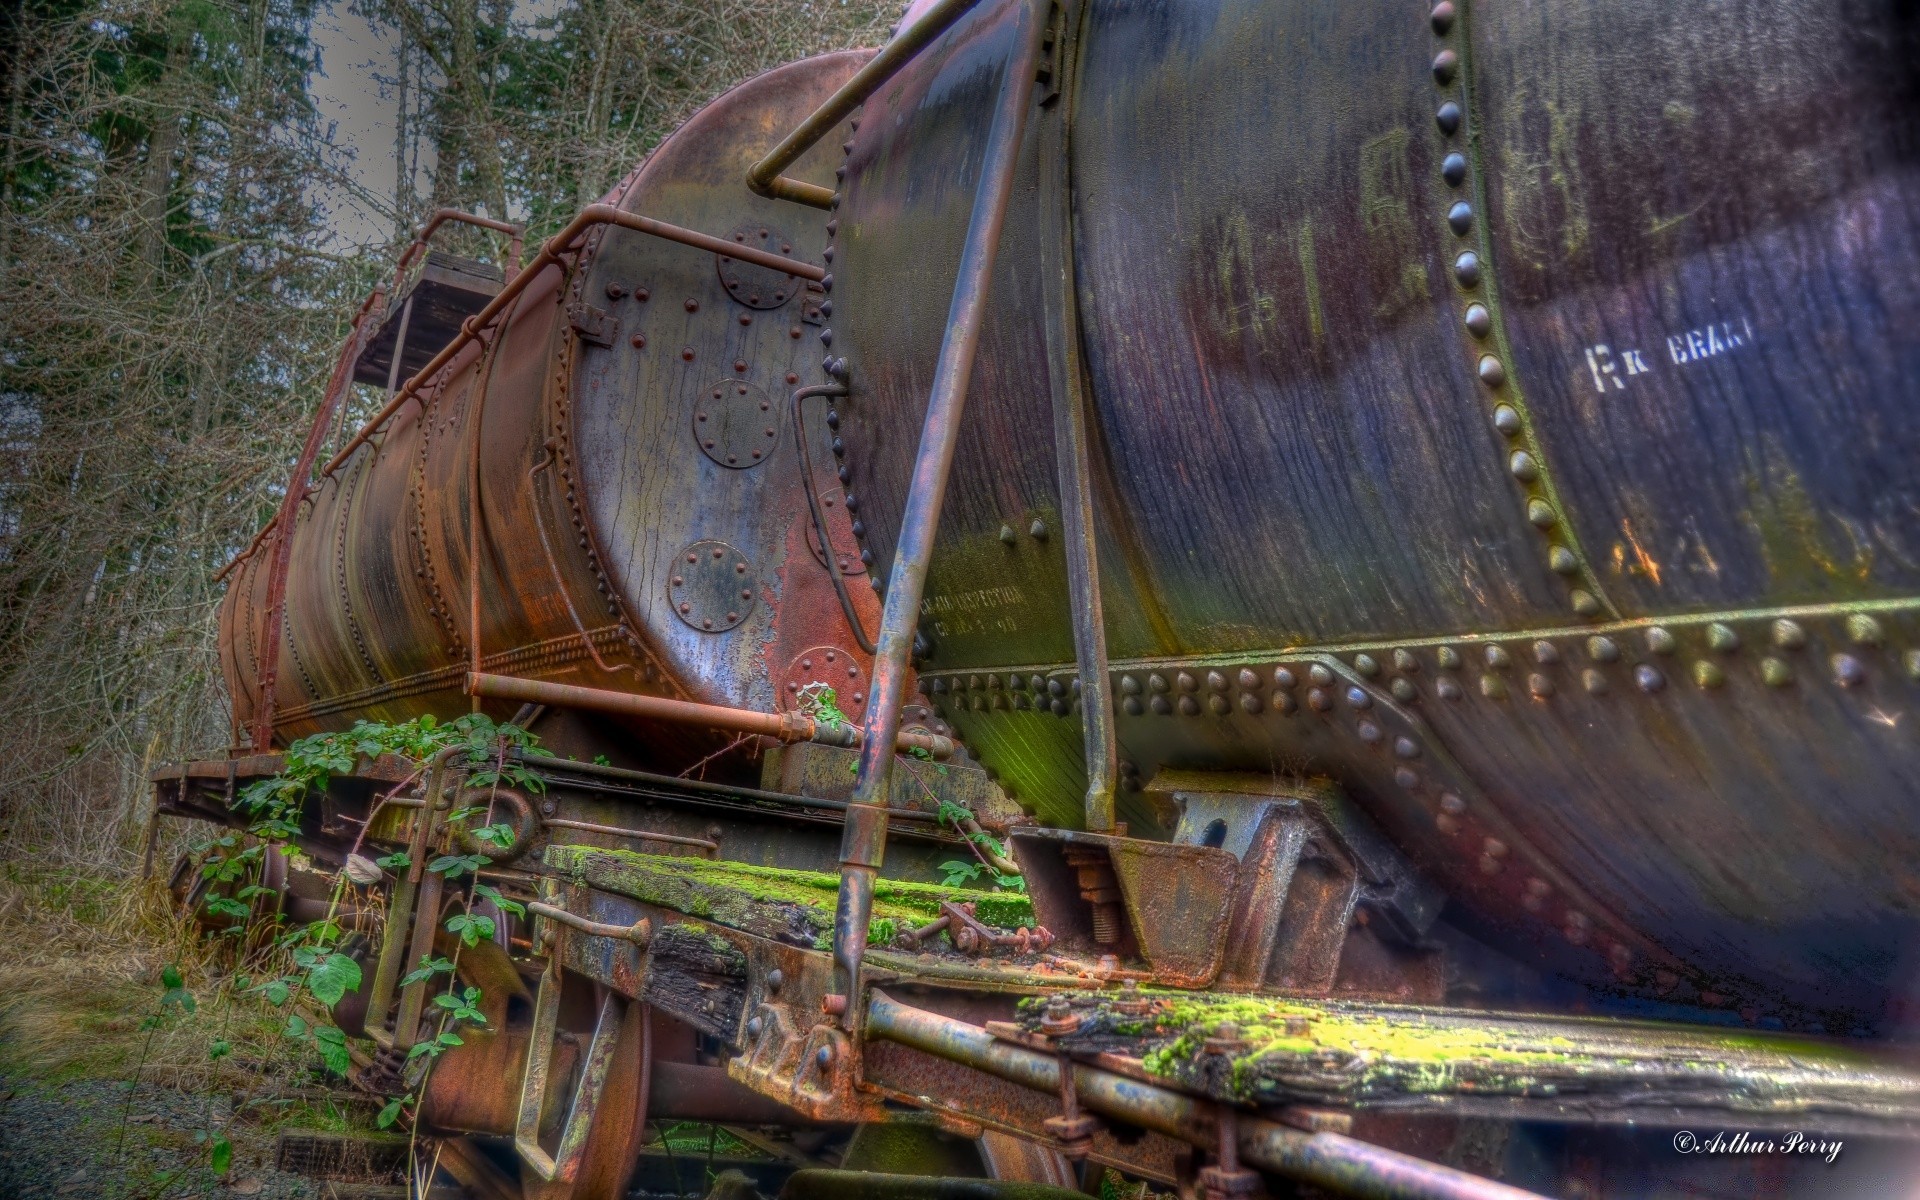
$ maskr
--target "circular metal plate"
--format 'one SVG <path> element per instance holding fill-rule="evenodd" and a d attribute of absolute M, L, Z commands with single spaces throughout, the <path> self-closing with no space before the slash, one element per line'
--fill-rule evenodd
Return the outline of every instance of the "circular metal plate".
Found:
<path fill-rule="evenodd" d="M 860 555 L 860 546 L 851 529 L 851 522 L 842 522 L 838 516 L 844 511 L 842 505 L 843 489 L 836 489 L 820 492 L 822 516 L 835 550 L 837 562 L 842 576 L 865 574 L 868 568 Z M 809 519 L 806 530 L 809 547 L 817 561 L 824 567 L 826 563 L 818 531 Z"/>
<path fill-rule="evenodd" d="M 744 621 L 755 603 L 755 580 L 751 564 L 738 550 L 719 540 L 700 540 L 684 548 L 675 559 L 668 586 L 669 599 L 675 613 L 688 625 L 700 631 L 717 633 L 732 629 Z"/>
<path fill-rule="evenodd" d="M 724 288 L 734 300 L 751 308 L 765 310 L 779 308 L 802 290 L 803 285 L 797 277 L 770 268 L 754 265 L 723 255 L 716 255 L 718 272 Z M 732 241 L 789 257 L 794 253 L 792 240 L 775 226 L 750 222 L 736 227 L 730 235 Z"/>
<path fill-rule="evenodd" d="M 793 659 L 786 670 L 781 706 L 789 710 L 799 708 L 803 691 L 813 685 L 824 685 L 834 689 L 836 705 L 856 724 L 863 718 L 867 697 L 867 676 L 855 656 L 841 646 L 819 645 L 804 651 Z"/>
<path fill-rule="evenodd" d="M 717 464 L 733 469 L 747 469 L 767 460 L 777 444 L 780 425 L 779 414 L 768 395 L 755 385 L 739 379 L 723 379 L 706 386 L 695 405 L 692 427 L 695 438 L 703 452 Z"/>

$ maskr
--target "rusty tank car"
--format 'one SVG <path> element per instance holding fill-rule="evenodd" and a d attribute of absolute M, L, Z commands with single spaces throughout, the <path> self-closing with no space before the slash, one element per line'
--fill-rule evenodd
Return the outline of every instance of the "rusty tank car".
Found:
<path fill-rule="evenodd" d="M 1196 1195 L 1890 1194 L 1911 1175 L 1920 1075 L 1906 1048 L 1920 946 L 1920 14 L 1908 3 L 1309 3 L 1302 0 L 918 0 L 885 47 L 794 62 L 721 95 L 522 265 L 517 227 L 439 213 L 355 323 L 277 518 L 229 569 L 220 629 L 236 746 L 156 774 L 156 812 L 246 823 L 233 798 L 304 735 L 473 709 L 530 728 L 558 757 L 523 760 L 542 788 L 505 793 L 512 834 L 480 876 L 525 904 L 461 968 L 498 998 L 489 1025 L 421 1078 L 407 1074 L 429 983 L 396 978 L 444 933 L 446 890 L 416 864 L 387 881 L 389 919 L 367 942 L 361 1083 L 421 1088 L 417 1120 L 473 1195 L 585 1198 L 664 1189 L 650 1119 L 760 1127 L 786 1195 L 1033 1196 L 1098 1185 L 1103 1169 Z M 456 847 L 457 762 L 413 770 L 365 760 L 309 800 L 298 842 L 316 872 L 340 870 L 352 845 Z M 932 882 L 984 832 L 1006 838 L 1023 893 Z M 513 238 L 502 270 L 429 249 L 445 221 L 477 221 Z M 311 920 L 325 883 L 269 854 L 288 917 Z M 381 412 L 351 438 L 328 438 L 354 380 L 384 392 Z"/>

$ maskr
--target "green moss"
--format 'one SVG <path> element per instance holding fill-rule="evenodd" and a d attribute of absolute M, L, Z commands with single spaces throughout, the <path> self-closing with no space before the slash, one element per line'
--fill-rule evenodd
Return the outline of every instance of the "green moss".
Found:
<path fill-rule="evenodd" d="M 759 935 L 826 948 L 830 943 L 839 885 L 838 875 L 697 858 L 653 855 L 575 846 L 553 846 L 546 851 L 546 864 L 581 883 Z M 972 902 L 981 921 L 1001 928 L 1033 925 L 1031 901 L 1018 893 L 989 893 L 881 878 L 875 882 L 870 940 L 885 945 L 901 927 L 924 924 L 938 916 L 942 901 Z"/>

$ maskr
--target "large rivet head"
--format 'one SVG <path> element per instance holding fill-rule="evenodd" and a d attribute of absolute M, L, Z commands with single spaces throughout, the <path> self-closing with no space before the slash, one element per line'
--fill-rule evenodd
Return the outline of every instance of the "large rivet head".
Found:
<path fill-rule="evenodd" d="M 1560 662 L 1560 655 L 1558 649 L 1553 642 L 1542 639 L 1536 641 L 1532 647 L 1535 661 L 1542 665 L 1552 665 Z"/>
<path fill-rule="evenodd" d="M 1739 648 L 1740 640 L 1736 631 L 1725 623 L 1716 622 L 1709 625 L 1707 632 L 1709 647 L 1717 652 L 1728 653 Z"/>
<path fill-rule="evenodd" d="M 1562 545 L 1554 545 L 1549 549 L 1548 566 L 1556 573 L 1563 575 L 1574 575 L 1579 569 L 1578 560 L 1568 548 Z"/>
<path fill-rule="evenodd" d="M 1665 627 L 1653 626 L 1646 631 L 1646 642 L 1650 651 L 1656 654 L 1666 655 L 1674 652 L 1677 646 L 1676 638 Z"/>
<path fill-rule="evenodd" d="M 1491 333 L 1491 318 L 1489 310 L 1483 305 L 1478 303 L 1467 306 L 1463 319 L 1467 331 L 1476 338 L 1485 338 Z"/>
<path fill-rule="evenodd" d="M 1493 411 L 1492 420 L 1497 431 L 1506 436 L 1511 437 L 1518 435 L 1522 428 L 1522 421 L 1516 409 L 1506 404 L 1499 404 Z"/>
<path fill-rule="evenodd" d="M 1184 715 L 1191 716 L 1196 715 L 1199 711 L 1199 703 L 1193 696 L 1184 694 L 1179 697 L 1178 704 L 1179 711 Z"/>
<path fill-rule="evenodd" d="M 1858 645 L 1869 646 L 1878 646 L 1885 635 L 1880 622 L 1872 616 L 1865 614 L 1855 614 L 1848 618 L 1846 624 L 1848 635 L 1851 641 Z"/>
<path fill-rule="evenodd" d="M 1920 650 L 1910 650 L 1903 657 L 1904 668 L 1909 678 L 1915 680 L 1920 680 Z"/>
<path fill-rule="evenodd" d="M 1510 665 L 1511 658 L 1508 652 L 1504 647 L 1497 644 L 1490 644 L 1484 648 L 1484 659 L 1488 668 L 1494 670 L 1503 670 Z"/>
<path fill-rule="evenodd" d="M 1505 369 L 1501 360 L 1493 355 L 1484 355 L 1479 359 L 1477 370 L 1480 380 L 1488 387 L 1497 389 L 1503 386 L 1506 381 Z"/>
<path fill-rule="evenodd" d="M 1456 648 L 1449 646 L 1442 646 L 1437 649 L 1436 657 L 1439 667 L 1443 670 L 1457 670 L 1461 666 L 1462 660 L 1460 653 Z"/>
<path fill-rule="evenodd" d="M 1534 482 L 1538 477 L 1538 467 L 1531 454 L 1523 450 L 1517 450 L 1510 455 L 1509 469 L 1514 478 L 1523 482 Z"/>
<path fill-rule="evenodd" d="M 1316 663 L 1309 668 L 1309 678 L 1312 683 L 1321 687 L 1326 687 L 1334 681 L 1331 671 L 1322 664 Z"/>
<path fill-rule="evenodd" d="M 1380 668 L 1377 661 L 1369 654 L 1362 653 L 1355 656 L 1353 665 L 1357 673 L 1367 678 L 1377 677 Z"/>
<path fill-rule="evenodd" d="M 1402 736 L 1396 739 L 1394 745 L 1394 752 L 1397 757 L 1403 760 L 1410 760 L 1417 759 L 1421 753 L 1419 745 L 1410 738 Z"/>
<path fill-rule="evenodd" d="M 1392 659 L 1394 668 L 1398 671 L 1406 673 L 1417 673 L 1420 669 L 1420 661 L 1413 653 L 1403 647 L 1393 651 Z"/>
<path fill-rule="evenodd" d="M 1483 696 L 1490 699 L 1501 700 L 1507 698 L 1508 690 L 1506 683 L 1500 676 L 1492 674 L 1482 675 L 1479 682 L 1480 690 Z"/>
<path fill-rule="evenodd" d="M 1197 690 L 1198 682 L 1190 672 L 1182 671 L 1176 675 L 1175 684 L 1182 693 L 1191 693 Z"/>
<path fill-rule="evenodd" d="M 1418 697 L 1418 690 L 1412 682 L 1404 678 L 1395 678 L 1390 685 L 1391 694 L 1402 703 L 1413 703 Z"/>
<path fill-rule="evenodd" d="M 1774 645 L 1784 650 L 1798 650 L 1806 645 L 1806 635 L 1803 627 L 1793 620 L 1782 618 L 1772 622 L 1771 635 Z"/>
<path fill-rule="evenodd" d="M 1434 58 L 1432 64 L 1432 72 L 1435 82 L 1443 86 L 1452 82 L 1458 74 L 1459 62 L 1458 54 L 1453 49 L 1442 49 Z"/>
<path fill-rule="evenodd" d="M 1553 527 L 1556 523 L 1556 515 L 1550 505 L 1542 499 L 1537 497 L 1529 499 L 1527 506 L 1527 515 L 1530 523 L 1543 530 Z"/>
<path fill-rule="evenodd" d="M 1445 36 L 1451 29 L 1455 19 L 1455 7 L 1452 0 L 1441 0 L 1431 8 L 1430 17 L 1431 27 L 1436 35 Z"/>
<path fill-rule="evenodd" d="M 1725 684 L 1726 678 L 1724 671 L 1716 664 L 1707 660 L 1700 660 L 1693 664 L 1693 677 L 1696 685 L 1704 689 L 1716 689 Z"/>
<path fill-rule="evenodd" d="M 1576 614 L 1583 617 L 1594 617 L 1600 613 L 1600 601 L 1590 592 L 1581 588 L 1573 588 L 1569 594 L 1570 604 Z"/>
<path fill-rule="evenodd" d="M 1582 673 L 1582 685 L 1588 693 L 1596 696 L 1604 694 L 1608 689 L 1607 677 L 1597 669 L 1587 668 Z"/>
<path fill-rule="evenodd" d="M 1230 709 L 1230 703 L 1224 695 L 1214 694 L 1209 696 L 1208 705 L 1211 712 L 1218 716 L 1226 716 Z"/>
<path fill-rule="evenodd" d="M 1228 690 L 1228 682 L 1225 676 L 1217 670 L 1208 671 L 1206 679 L 1209 690 L 1223 693 Z"/>
<path fill-rule="evenodd" d="M 1461 688 L 1456 680 L 1450 676 L 1442 675 L 1435 682 L 1435 694 L 1446 700 L 1458 700 L 1462 694 Z"/>
<path fill-rule="evenodd" d="M 1834 654 L 1830 660 L 1836 682 L 1843 686 L 1852 687 L 1865 681 L 1866 675 L 1864 665 L 1856 658 L 1849 654 Z"/>
<path fill-rule="evenodd" d="M 1357 710 L 1363 710 L 1369 708 L 1372 703 L 1372 697 L 1367 691 L 1358 687 L 1349 687 L 1345 693 L 1345 697 L 1349 706 Z"/>
<path fill-rule="evenodd" d="M 1249 668 L 1242 667 L 1238 672 L 1237 681 L 1242 690 L 1253 690 L 1262 687 L 1262 680 L 1258 673 Z"/>
<path fill-rule="evenodd" d="M 1448 212 L 1448 225 L 1456 235 L 1465 237 L 1471 230 L 1473 223 L 1473 211 L 1471 205 L 1464 201 L 1453 203 Z"/>
<path fill-rule="evenodd" d="M 1155 693 L 1166 693 L 1169 689 L 1169 685 L 1164 675 L 1156 672 L 1149 675 L 1148 684 L 1151 691 Z"/>
<path fill-rule="evenodd" d="M 1455 277 L 1461 287 L 1470 289 L 1478 286 L 1481 280 L 1481 265 L 1477 254 L 1472 251 L 1466 251 L 1457 256 L 1454 265 Z"/>
<path fill-rule="evenodd" d="M 1782 659 L 1770 655 L 1761 662 L 1762 679 L 1770 687 L 1784 687 L 1792 682 L 1793 674 L 1790 666 Z"/>
<path fill-rule="evenodd" d="M 1666 681 L 1662 671 L 1650 664 L 1642 664 L 1635 668 L 1634 676 L 1637 686 L 1645 693 L 1655 693 L 1663 689 Z"/>
<path fill-rule="evenodd" d="M 1529 676 L 1529 692 L 1537 698 L 1544 699 L 1552 696 L 1555 691 L 1555 687 L 1551 679 L 1545 675 L 1537 673 Z"/>
<path fill-rule="evenodd" d="M 1279 667 L 1274 670 L 1274 683 L 1277 688 L 1284 689 L 1291 689 L 1297 685 L 1296 675 L 1289 668 Z"/>
<path fill-rule="evenodd" d="M 1609 663 L 1617 661 L 1619 657 L 1619 649 L 1617 643 L 1609 637 L 1597 635 L 1588 638 L 1585 644 L 1587 655 L 1596 662 Z"/>
<path fill-rule="evenodd" d="M 1439 106 L 1435 115 L 1436 125 L 1444 135 L 1451 136 L 1459 130 L 1462 119 L 1462 110 L 1457 102 L 1448 101 Z"/>
<path fill-rule="evenodd" d="M 1308 690 L 1307 701 L 1309 706 L 1318 712 L 1325 712 L 1332 707 L 1332 702 L 1324 689 L 1318 687 Z"/>
<path fill-rule="evenodd" d="M 1243 710 L 1250 714 L 1257 714 L 1263 709 L 1263 702 L 1261 696 L 1253 692 L 1243 692 L 1240 696 L 1240 704 Z"/>
<path fill-rule="evenodd" d="M 1464 156 L 1456 151 L 1447 155 L 1442 162 L 1441 171 L 1444 181 L 1451 186 L 1458 187 L 1463 183 L 1466 177 L 1468 164 Z"/>

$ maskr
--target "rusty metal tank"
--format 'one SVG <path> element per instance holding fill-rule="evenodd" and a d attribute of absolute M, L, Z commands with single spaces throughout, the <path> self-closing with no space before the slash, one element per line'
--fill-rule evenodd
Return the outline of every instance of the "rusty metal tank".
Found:
<path fill-rule="evenodd" d="M 819 326 L 817 283 L 604 223 L 530 281 L 487 335 L 467 345 L 366 443 L 323 476 L 298 514 L 289 562 L 272 725 L 278 742 L 367 720 L 465 712 L 465 672 L 482 670 L 775 711 L 806 682 L 832 681 L 847 704 L 862 702 L 868 659 L 849 636 L 803 499 L 787 396 L 815 360 L 810 332 Z M 752 195 L 738 181 L 782 123 L 822 102 L 871 52 L 828 54 L 767 73 L 721 96 L 689 121 L 606 198 L 623 210 L 816 263 L 826 236 L 810 215 Z M 274 557 L 270 540 L 238 564 L 221 611 L 223 663 L 241 730 L 258 711 Z M 862 571 L 830 468 L 829 433 L 818 410 L 809 413 L 829 537 L 850 573 Z M 623 745 L 660 766 L 713 750 L 712 736 L 630 723 Z M 839 139 L 798 167 L 804 178 L 830 183 Z M 852 597 L 871 626 L 878 618 L 870 588 Z"/>
<path fill-rule="evenodd" d="M 1013 795 L 1052 824 L 1077 823 L 1083 779 L 1071 621 L 1050 410 L 1050 361 L 1078 375 L 1092 412 L 1095 516 L 1128 819 L 1136 835 L 1169 827 L 1141 785 L 1165 766 L 1334 778 L 1453 899 L 1453 919 L 1526 960 L 1615 991 L 1843 1030 L 1896 1023 L 1920 924 L 1920 160 L 1920 16 L 1910 3 L 1516 2 L 1098 1 L 1067 6 L 1040 78 L 922 611 L 921 687 Z M 1002 66 L 1012 53 L 1014 0 L 988 0 L 867 103 L 847 147 L 832 233 L 827 357 L 802 377 L 845 376 L 844 455 L 862 548 L 884 565 L 892 553 Z M 1078 342 L 1049 345 L 1049 302 L 1074 306 Z"/>

